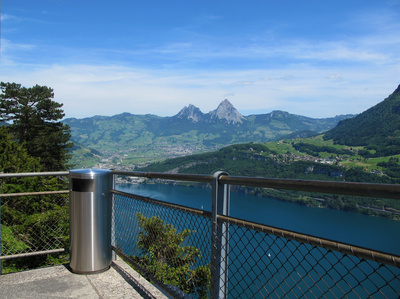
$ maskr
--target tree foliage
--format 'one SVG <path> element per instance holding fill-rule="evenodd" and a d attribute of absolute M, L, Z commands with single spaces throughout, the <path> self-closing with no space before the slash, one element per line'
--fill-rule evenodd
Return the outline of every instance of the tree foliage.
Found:
<path fill-rule="evenodd" d="M 69 208 L 65 195 L 49 195 L 47 196 L 34 196 L 10 197 L 2 199 L 1 208 L 1 234 L 3 255 L 17 254 L 33 250 L 38 251 L 50 248 L 68 248 L 69 236 L 69 224 L 68 220 Z M 43 168 L 39 158 L 31 157 L 23 144 L 11 140 L 7 127 L 1 125 L 0 130 L 0 172 L 9 173 L 40 172 Z M 47 191 L 58 191 L 66 188 L 67 182 L 55 177 L 11 177 L 0 181 L 0 194 L 13 193 Z M 43 255 L 27 258 L 7 260 L 3 262 L 4 272 L 17 271 L 34 268 L 45 265 L 66 262 L 65 255 Z"/>
<path fill-rule="evenodd" d="M 141 265 L 156 278 L 160 280 L 165 284 L 171 284 L 178 287 L 187 294 L 194 294 L 202 298 L 207 297 L 210 282 L 211 274 L 210 270 L 208 266 L 201 266 L 195 267 L 197 260 L 202 258 L 200 250 L 192 246 L 184 246 L 185 239 L 194 232 L 186 229 L 179 233 L 171 224 L 164 224 L 164 221 L 158 217 L 147 218 L 141 213 L 136 214 L 140 227 L 142 230 L 139 235 L 137 245 L 140 251 L 140 256 L 135 259 Z"/>
<path fill-rule="evenodd" d="M 52 100 L 55 96 L 52 88 L 36 85 L 30 88 L 22 87 L 21 84 L 0 82 L 0 87 L 1 91 L 0 98 L 0 121 L 9 123 L 9 129 L 14 139 L 24 146 L 30 156 L 40 159 L 43 170 L 50 171 L 67 170 L 67 163 L 70 157 L 69 150 L 72 146 L 70 140 L 70 131 L 69 127 L 59 121 L 64 117 L 64 113 L 61 108 L 63 105 Z"/>
<path fill-rule="evenodd" d="M 12 141 L 10 138 L 7 127 L 1 125 L 0 130 L 0 171 L 6 173 L 33 172 L 38 172 L 41 170 L 41 166 L 38 160 L 28 154 L 27 150 L 17 143 Z"/>

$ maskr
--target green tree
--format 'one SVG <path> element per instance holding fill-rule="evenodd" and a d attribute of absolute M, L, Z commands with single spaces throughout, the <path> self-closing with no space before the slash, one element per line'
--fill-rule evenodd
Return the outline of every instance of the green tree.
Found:
<path fill-rule="evenodd" d="M 176 229 L 170 224 L 164 224 L 164 221 L 158 217 L 147 218 L 141 213 L 136 214 L 141 229 L 143 230 L 139 235 L 137 245 L 141 252 L 140 256 L 135 258 L 137 262 L 156 278 L 167 284 L 171 284 L 178 287 L 187 294 L 194 294 L 204 299 L 208 294 L 211 275 L 210 270 L 208 266 L 201 266 L 195 267 L 197 260 L 202 258 L 200 250 L 192 246 L 183 246 L 185 239 L 191 235 L 192 231 L 186 229 L 178 233 Z"/>
<path fill-rule="evenodd" d="M 9 123 L 9 129 L 14 139 L 24 146 L 30 156 L 40 159 L 43 170 L 48 171 L 65 170 L 68 168 L 67 164 L 70 157 L 69 150 L 72 146 L 70 139 L 70 130 L 68 126 L 59 121 L 63 118 L 65 114 L 61 108 L 63 105 L 52 100 L 55 96 L 52 88 L 36 85 L 30 88 L 22 87 L 21 84 L 0 82 L 0 87 L 1 91 L 0 98 L 0 120 Z"/>
<path fill-rule="evenodd" d="M 22 147 L 18 143 L 11 141 L 8 131 L 7 127 L 3 126 L 0 126 L 0 171 L 6 173 L 32 172 L 37 172 L 41 171 L 41 166 L 38 160 L 32 157 L 28 154 L 27 150 Z"/>

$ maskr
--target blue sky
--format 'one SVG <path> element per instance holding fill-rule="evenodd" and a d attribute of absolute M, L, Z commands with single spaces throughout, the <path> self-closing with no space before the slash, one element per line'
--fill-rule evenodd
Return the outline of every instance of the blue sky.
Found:
<path fill-rule="evenodd" d="M 59 0 L 42 1 L 2 0 L 1 5 L 1 44 L 0 81 L 20 83 L 25 86 L 44 85 L 54 88 L 56 101 L 63 103 L 66 116 L 81 118 L 96 115 L 113 115 L 124 112 L 172 116 L 191 103 L 206 113 L 216 108 L 222 100 L 227 99 L 244 115 L 266 113 L 277 110 L 318 118 L 360 113 L 386 98 L 400 83 L 400 0 L 355 1 L 235 0 L 117 0 L 113 1 Z"/>

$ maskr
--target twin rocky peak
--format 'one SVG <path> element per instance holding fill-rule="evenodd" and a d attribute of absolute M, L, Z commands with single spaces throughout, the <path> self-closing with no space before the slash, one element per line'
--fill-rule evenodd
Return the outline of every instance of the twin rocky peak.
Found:
<path fill-rule="evenodd" d="M 225 121 L 229 124 L 240 124 L 247 120 L 246 118 L 238 112 L 230 102 L 226 99 L 220 103 L 217 109 L 210 112 L 206 114 L 202 113 L 199 108 L 191 104 L 185 107 L 176 115 L 174 117 L 181 119 L 188 120 L 195 123 L 202 122 Z"/>

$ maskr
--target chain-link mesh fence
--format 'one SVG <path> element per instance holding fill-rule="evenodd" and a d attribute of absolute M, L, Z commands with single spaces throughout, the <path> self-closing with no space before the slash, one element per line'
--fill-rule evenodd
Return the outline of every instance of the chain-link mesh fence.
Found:
<path fill-rule="evenodd" d="M 225 225 L 229 221 L 229 234 L 227 243 L 229 247 L 228 288 L 228 297 L 233 298 L 344 298 L 397 298 L 400 294 L 400 269 L 396 267 L 344 253 L 298 241 L 282 236 L 279 229 L 275 230 L 276 235 L 268 232 L 263 225 L 255 225 L 227 217 L 218 221 L 218 225 Z M 324 246 L 322 239 L 320 246 Z M 355 247 L 353 254 L 357 254 Z M 339 243 L 336 248 L 340 250 Z"/>
<path fill-rule="evenodd" d="M 176 286 L 184 292 L 195 296 L 202 297 L 208 293 L 210 280 L 210 250 L 211 226 L 210 213 L 161 202 L 153 199 L 119 192 L 114 198 L 115 228 L 113 232 L 114 246 L 136 265 L 146 273 L 142 273 L 153 280 L 163 283 L 165 287 Z"/>
<path fill-rule="evenodd" d="M 147 273 L 149 278 L 167 285 L 174 285 L 194 297 L 263 298 L 339 298 L 347 297 L 356 298 L 398 298 L 400 294 L 400 269 L 395 266 L 358 257 L 356 248 L 337 243 L 337 251 L 324 247 L 323 239 L 308 241 L 308 236 L 304 235 L 300 236 L 300 241 L 277 229 L 228 217 L 218 217 L 217 226 L 225 226 L 228 230 L 218 239 L 212 242 L 212 222 L 210 213 L 174 205 L 143 197 L 115 191 L 114 199 L 115 227 L 113 234 L 116 249 L 130 259 L 137 268 Z M 222 250 L 226 249 L 227 255 L 221 255 L 221 251 L 212 251 L 211 248 L 223 240 Z M 226 269 L 214 266 L 212 259 L 227 264 Z M 354 251 L 354 255 L 343 251 L 344 246 L 348 252 Z M 374 252 L 367 251 L 369 255 L 373 258 Z M 222 272 L 214 276 L 217 268 Z M 313 244 L 320 242 L 321 246 Z M 393 262 L 398 261 L 398 256 Z"/>
<path fill-rule="evenodd" d="M 42 251 L 60 248 L 64 248 L 69 237 L 69 213 L 68 196 L 59 194 L 50 196 L 39 196 L 2 198 L 1 203 L 2 247 L 2 256 Z"/>
<path fill-rule="evenodd" d="M 68 260 L 67 256 L 63 253 L 68 246 L 69 240 L 69 198 L 65 191 L 45 191 L 37 193 L 34 192 L 21 194 L 16 193 L 8 194 L 2 194 L 0 198 L 0 203 L 1 237 L 0 241 L 1 247 L 0 256 L 2 264 L 2 273 L 18 271 L 35 268 L 41 266 L 64 262 Z M 40 189 L 44 183 L 52 181 L 33 178 L 26 178 L 17 182 L 42 183 L 39 187 Z M 64 182 L 54 179 L 52 183 L 52 187 L 57 188 L 66 184 Z M 3 188 L 6 189 L 8 181 L 3 182 Z M 57 253 L 56 255 L 48 256 L 51 253 Z M 55 184 L 54 185 L 54 181 L 59 181 Z M 15 192 L 19 190 L 11 190 Z"/>

